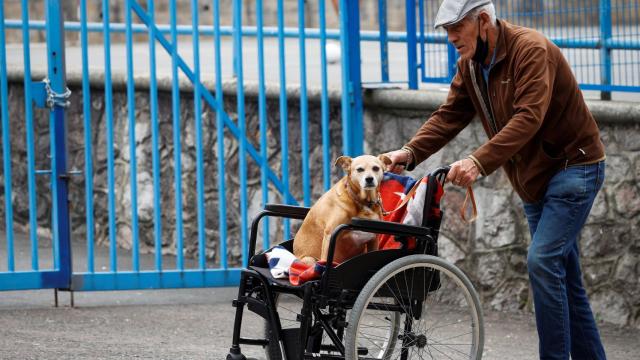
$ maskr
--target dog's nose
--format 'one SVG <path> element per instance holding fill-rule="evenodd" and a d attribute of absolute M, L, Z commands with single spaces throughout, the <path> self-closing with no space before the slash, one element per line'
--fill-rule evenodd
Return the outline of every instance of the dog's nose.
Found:
<path fill-rule="evenodd" d="M 368 177 L 366 177 L 365 180 L 367 184 L 373 184 L 374 178 L 370 176 Z"/>

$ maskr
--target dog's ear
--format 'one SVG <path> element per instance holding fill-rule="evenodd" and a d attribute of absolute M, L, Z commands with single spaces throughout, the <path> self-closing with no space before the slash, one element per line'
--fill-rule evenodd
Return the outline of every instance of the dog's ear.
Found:
<path fill-rule="evenodd" d="M 345 172 L 349 172 L 352 160 L 352 158 L 348 156 L 341 156 L 336 159 L 334 166 L 340 166 Z"/>
<path fill-rule="evenodd" d="M 392 161 L 386 154 L 380 154 L 378 157 L 379 161 L 380 159 L 384 165 L 389 165 L 393 162 Z"/>

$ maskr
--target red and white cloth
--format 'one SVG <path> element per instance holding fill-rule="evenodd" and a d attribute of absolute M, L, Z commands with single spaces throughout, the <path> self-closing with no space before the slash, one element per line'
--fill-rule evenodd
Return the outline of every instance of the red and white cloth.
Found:
<path fill-rule="evenodd" d="M 384 209 L 391 212 L 382 218 L 386 221 L 401 223 L 407 225 L 420 226 L 422 221 L 428 181 L 428 177 L 423 177 L 419 182 L 415 191 L 409 194 L 418 181 L 410 177 L 389 173 L 385 173 L 381 186 L 380 191 Z M 399 249 L 402 245 L 400 242 L 396 241 L 393 235 L 385 234 L 380 234 L 378 237 L 380 249 Z M 439 207 L 440 200 L 444 192 L 442 187 L 439 183 L 435 193 L 435 205 L 431 209 L 433 216 L 440 217 L 441 215 Z M 409 249 L 415 246 L 415 239 L 409 239 L 408 245 Z M 411 196 L 402 207 L 401 206 L 407 196 Z"/>

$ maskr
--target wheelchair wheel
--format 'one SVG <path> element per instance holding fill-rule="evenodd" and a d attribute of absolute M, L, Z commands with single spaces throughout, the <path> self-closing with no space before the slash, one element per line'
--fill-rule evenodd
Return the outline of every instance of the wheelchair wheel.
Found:
<path fill-rule="evenodd" d="M 345 338 L 345 356 L 346 360 L 369 359 L 481 359 L 484 338 L 483 317 L 478 296 L 468 278 L 456 267 L 444 260 L 430 255 L 411 255 L 391 262 L 381 269 L 369 280 L 360 293 L 349 315 Z"/>

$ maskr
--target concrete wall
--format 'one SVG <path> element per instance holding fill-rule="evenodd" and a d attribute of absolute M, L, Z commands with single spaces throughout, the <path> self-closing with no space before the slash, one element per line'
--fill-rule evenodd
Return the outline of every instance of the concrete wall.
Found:
<path fill-rule="evenodd" d="M 592 102 L 588 104 L 598 121 L 607 150 L 607 177 L 580 239 L 584 278 L 597 318 L 612 323 L 640 327 L 640 141 L 640 105 L 630 103 Z M 446 210 L 440 243 L 440 255 L 464 269 L 480 292 L 484 305 L 497 310 L 532 310 L 532 300 L 526 273 L 526 254 L 530 238 L 519 198 L 511 189 L 504 173 L 500 170 L 474 185 L 479 211 L 479 219 L 471 225 L 463 223 L 457 213 L 464 196 L 461 190 L 448 186 L 443 204 Z M 445 93 L 371 90 L 365 94 L 365 152 L 377 153 L 398 148 L 409 138 L 444 98 Z M 136 130 L 140 231 L 143 251 L 153 252 L 153 205 L 151 165 L 151 138 L 148 90 L 141 80 L 136 93 Z M 114 97 L 116 192 L 118 241 L 121 248 L 131 248 L 127 106 L 124 82 L 114 79 Z M 174 235 L 175 219 L 173 177 L 173 149 L 169 79 L 160 79 L 160 147 L 162 175 L 163 253 L 175 253 Z M 181 119 L 185 238 L 185 254 L 192 257 L 197 250 L 195 200 L 195 141 L 192 98 L 187 84 L 182 84 Z M 24 104 L 21 83 L 10 84 L 9 104 L 11 117 L 14 215 L 18 231 L 26 231 L 28 220 L 24 141 Z M 108 244 L 106 196 L 105 119 L 104 98 L 99 79 L 95 77 L 91 103 L 94 153 L 96 243 Z M 219 259 L 218 229 L 217 144 L 215 112 L 204 106 L 203 111 L 207 248 L 208 261 L 214 265 Z M 229 252 L 230 262 L 237 264 L 240 255 L 238 193 L 237 161 L 238 143 L 227 134 L 224 139 L 228 190 Z M 69 75 L 69 83 L 74 93 L 68 114 L 69 130 L 69 168 L 84 169 L 84 149 L 80 77 Z M 417 175 L 465 156 L 487 139 L 477 121 L 450 144 L 413 172 Z M 322 194 L 320 119 L 319 93 L 311 90 L 309 107 L 313 200 Z M 297 89 L 291 87 L 288 107 L 292 188 L 300 199 L 300 133 Z M 277 87 L 268 87 L 269 161 L 276 174 L 280 171 L 280 130 Z M 78 176 L 72 180 L 70 191 L 74 241 L 83 241 L 85 236 L 84 179 Z M 48 114 L 39 109 L 36 113 L 36 151 L 38 168 L 47 168 L 48 140 Z M 331 95 L 331 159 L 342 153 L 339 92 L 333 91 Z M 252 145 L 259 147 L 257 115 L 256 86 L 247 85 L 247 129 Z M 47 179 L 39 178 L 38 216 L 44 235 L 50 218 Z M 249 159 L 250 190 L 250 215 L 259 211 L 261 198 L 258 167 Z M 225 84 L 225 107 L 232 119 L 236 117 L 234 84 Z M 272 225 L 273 239 L 281 239 L 282 227 L 279 222 Z M 341 175 L 333 168 L 333 181 Z M 271 202 L 280 201 L 276 196 L 271 195 Z"/>

